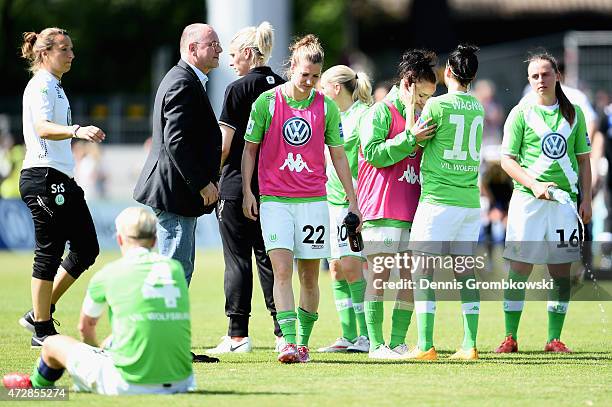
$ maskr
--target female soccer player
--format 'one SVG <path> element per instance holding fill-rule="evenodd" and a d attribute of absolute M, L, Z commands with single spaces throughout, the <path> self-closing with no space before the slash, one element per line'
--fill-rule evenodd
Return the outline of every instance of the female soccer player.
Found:
<path fill-rule="evenodd" d="M 242 164 L 243 212 L 249 218 L 255 220 L 260 211 L 264 242 L 272 263 L 274 275 L 274 299 L 277 310 L 277 318 L 286 342 L 277 359 L 282 363 L 305 362 L 309 360 L 308 342 L 314 323 L 318 317 L 317 311 L 319 300 L 318 279 L 319 259 L 329 257 L 329 214 L 326 201 L 324 145 L 328 145 L 331 159 L 346 193 L 349 204 L 348 210 L 361 218 L 353 188 L 351 175 L 340 132 L 340 115 L 336 103 L 314 89 L 321 73 L 324 54 L 319 41 L 314 35 L 307 35 L 292 44 L 289 73 L 290 81 L 261 94 L 253 105 L 246 131 Z M 301 285 L 300 303 L 296 314 L 292 286 L 293 257 L 298 258 L 298 272 Z M 261 200 L 260 210 L 251 187 L 251 181 L 258 150 L 259 154 L 258 176 Z M 296 317 L 299 323 L 300 332 L 296 342 Z"/>
<path fill-rule="evenodd" d="M 438 125 L 434 137 L 422 143 L 423 149 L 421 172 L 423 181 L 421 195 L 412 229 L 410 247 L 414 252 L 435 255 L 453 255 L 455 278 L 465 286 L 460 290 L 463 314 L 464 340 L 460 350 L 450 358 L 457 359 L 477 360 L 476 339 L 480 302 L 478 289 L 467 287 L 467 280 L 474 278 L 473 267 L 463 267 L 464 256 L 472 255 L 479 235 L 480 223 L 480 196 L 478 184 L 478 176 L 484 116 L 484 110 L 480 102 L 467 91 L 478 70 L 477 46 L 460 45 L 449 55 L 444 72 L 444 82 L 448 89 L 447 94 L 432 98 L 427 102 L 420 120 L 429 120 Z M 433 343 L 435 296 L 426 281 L 433 280 L 433 272 L 428 266 L 432 263 L 422 256 L 416 272 L 415 306 L 417 315 L 418 345 L 404 356 L 409 359 L 432 360 L 438 358 Z"/>
<path fill-rule="evenodd" d="M 528 61 L 528 81 L 537 97 L 522 102 L 512 110 L 505 124 L 502 148 L 502 167 L 514 180 L 514 189 L 508 212 L 508 225 L 504 257 L 510 260 L 509 280 L 526 282 L 535 264 L 546 264 L 555 284 L 549 293 L 548 312 L 548 339 L 544 350 L 551 352 L 571 352 L 560 340 L 561 333 L 570 297 L 570 282 L 569 275 L 571 263 L 580 259 L 578 225 L 572 206 L 576 206 L 578 190 L 583 197 L 578 212 L 585 224 L 591 219 L 591 187 L 590 146 L 583 113 L 577 105 L 572 105 L 562 90 L 557 62 L 549 53 L 540 53 L 530 57 Z M 518 352 L 518 327 L 524 303 L 525 289 L 509 289 L 504 291 L 504 305 L 506 338 L 495 351 L 499 353 Z M 569 194 L 570 201 L 566 204 L 551 200 L 550 186 L 554 186 Z"/>
<path fill-rule="evenodd" d="M 362 274 L 363 259 L 360 252 L 353 252 L 348 245 L 348 233 L 343 221 L 348 212 L 348 203 L 345 191 L 334 169 L 330 164 L 327 168 L 328 181 L 327 186 L 327 198 L 330 216 L 331 257 L 329 262 L 335 302 L 341 324 L 342 334 L 332 345 L 319 349 L 320 352 L 368 352 L 369 344 L 363 304 L 366 284 Z M 372 87 L 368 76 L 363 72 L 357 73 L 346 65 L 336 65 L 323 73 L 320 84 L 324 94 L 334 100 L 341 112 L 342 131 L 344 135 L 344 147 L 355 186 L 357 181 L 359 141 L 358 124 L 360 117 L 372 103 Z"/>
<path fill-rule="evenodd" d="M 27 312 L 18 322 L 33 333 L 31 343 L 32 347 L 40 347 L 47 336 L 57 334 L 52 318 L 57 301 L 82 273 L 93 264 L 99 252 L 97 237 L 92 218 L 84 198 L 84 192 L 75 182 L 73 177 L 74 161 L 71 149 L 71 139 L 76 138 L 99 143 L 105 139 L 104 131 L 94 126 L 82 126 L 72 123 L 70 105 L 61 83 L 62 76 L 70 70 L 74 56 L 72 41 L 66 31 L 58 28 L 46 28 L 39 33 L 28 32 L 23 35 L 22 55 L 30 64 L 30 70 L 33 74 L 23 94 L 23 128 L 26 152 L 20 179 L 20 194 L 31 212 L 35 230 L 36 245 L 31 286 L 33 309 Z M 69 253 L 62 261 L 66 241 L 70 242 Z"/>
<path fill-rule="evenodd" d="M 413 310 L 412 296 L 409 287 L 399 290 L 392 315 L 392 331 L 389 346 L 385 344 L 382 329 L 384 311 L 383 306 L 384 290 L 380 284 L 389 280 L 391 268 L 381 266 L 377 260 L 396 253 L 406 252 L 412 223 L 420 194 L 419 173 L 421 153 L 417 143 L 428 139 L 436 126 L 428 126 L 428 121 L 415 123 L 415 115 L 419 114 L 425 103 L 436 91 L 436 76 L 434 70 L 436 56 L 432 51 L 414 50 L 405 53 L 399 65 L 399 88 L 394 86 L 384 100 L 375 104 L 361 119 L 359 131 L 361 142 L 361 153 L 359 159 L 358 199 L 364 218 L 364 251 L 368 260 L 368 285 L 365 307 L 366 320 L 370 343 L 369 357 L 376 359 L 395 359 L 407 351 L 405 338 Z M 400 270 L 401 279 L 410 279 L 409 269 Z"/>
<path fill-rule="evenodd" d="M 271 262 L 265 251 L 260 222 L 247 219 L 242 213 L 242 177 L 240 171 L 245 132 L 252 104 L 261 93 L 285 82 L 280 76 L 275 73 L 266 65 L 270 57 L 273 45 L 273 28 L 268 22 L 264 22 L 257 27 L 247 27 L 241 30 L 235 35 L 230 44 L 231 65 L 241 78 L 230 84 L 226 90 L 223 108 L 219 121 L 223 138 L 222 151 L 222 172 L 219 190 L 220 199 L 216 209 L 223 246 L 225 265 L 224 287 L 226 299 L 225 312 L 229 319 L 228 333 L 217 347 L 207 350 L 212 354 L 249 352 L 253 348 L 249 336 L 249 322 L 253 285 L 252 254 L 254 252 L 260 280 L 266 305 L 274 320 L 274 331 L 278 344 L 283 337 L 277 322 L 273 296 L 273 275 Z M 254 195 L 258 196 L 257 178 L 254 178 L 252 188 Z"/>

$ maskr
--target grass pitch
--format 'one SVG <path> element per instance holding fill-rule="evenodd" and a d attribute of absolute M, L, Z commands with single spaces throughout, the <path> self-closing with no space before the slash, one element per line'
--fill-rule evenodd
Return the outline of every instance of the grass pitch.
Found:
<path fill-rule="evenodd" d="M 175 405 L 294 405 L 298 406 L 325 405 L 347 406 L 358 405 L 521 406 L 530 405 L 577 406 L 612 406 L 612 303 L 575 302 L 570 305 L 562 340 L 576 352 L 568 355 L 552 355 L 542 352 L 546 337 L 546 304 L 542 302 L 527 302 L 521 324 L 519 354 L 498 355 L 491 352 L 503 338 L 503 314 L 500 302 L 482 302 L 478 343 L 481 359 L 473 364 L 445 360 L 460 344 L 462 337 L 461 311 L 459 302 L 439 302 L 436 317 L 435 344 L 442 359 L 436 362 L 372 362 L 364 355 L 311 353 L 313 361 L 309 364 L 281 365 L 276 360 L 271 320 L 265 308 L 259 286 L 256 280 L 250 331 L 255 348 L 253 353 L 221 356 L 221 364 L 194 364 L 199 391 L 195 394 L 172 396 L 135 396 L 110 398 L 96 395 L 70 393 L 70 404 L 75 405 L 137 406 L 163 402 Z M 2 253 L 0 259 L 0 373 L 31 371 L 39 352 L 30 349 L 28 334 L 16 321 L 31 305 L 30 295 L 31 253 Z M 194 277 L 191 288 L 193 346 L 196 354 L 219 343 L 219 336 L 226 334 L 227 320 L 224 315 L 223 264 L 221 252 L 198 252 Z M 118 252 L 103 253 L 95 264 L 60 301 L 55 317 L 61 321 L 60 333 L 77 336 L 76 324 L 87 281 L 103 264 L 119 256 Z M 331 292 L 329 274 L 320 273 L 321 296 L 320 315 L 311 339 L 311 350 L 328 344 L 341 334 Z M 416 343 L 416 326 L 414 316 L 406 339 L 409 345 Z M 104 316 L 99 328 L 100 338 L 109 332 L 108 319 Z M 388 337 L 391 304 L 387 303 L 385 332 Z M 71 385 L 66 374 L 57 385 Z"/>

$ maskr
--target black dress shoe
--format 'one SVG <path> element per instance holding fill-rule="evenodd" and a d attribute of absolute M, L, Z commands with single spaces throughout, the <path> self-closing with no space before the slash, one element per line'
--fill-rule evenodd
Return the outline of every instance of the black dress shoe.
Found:
<path fill-rule="evenodd" d="M 218 358 L 214 357 L 210 357 L 206 355 L 203 354 L 199 355 L 194 354 L 196 353 L 191 352 L 192 358 L 192 363 L 219 363 L 220 361 Z"/>

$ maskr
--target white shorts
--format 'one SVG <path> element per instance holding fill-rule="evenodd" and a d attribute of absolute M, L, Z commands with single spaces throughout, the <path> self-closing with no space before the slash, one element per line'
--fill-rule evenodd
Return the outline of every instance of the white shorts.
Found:
<path fill-rule="evenodd" d="M 343 222 L 344 219 L 348 213 L 348 207 L 328 204 L 330 224 L 330 247 L 331 255 L 330 259 L 335 260 L 340 259 L 343 257 L 351 256 L 362 257 L 361 252 L 354 252 L 352 251 L 348 242 L 348 236 L 347 229 Z"/>
<path fill-rule="evenodd" d="M 433 204 L 425 202 L 419 202 L 417 210 L 415 214 L 411 232 L 412 236 L 409 248 L 414 251 L 431 254 L 474 255 L 481 225 L 480 208 L 468 208 Z"/>
<path fill-rule="evenodd" d="M 508 259 L 533 264 L 556 264 L 569 263 L 580 259 L 580 244 L 577 218 L 573 210 L 568 204 L 564 205 L 557 202 L 540 199 L 520 191 L 514 191 L 509 205 L 506 236 L 506 245 L 503 256 Z M 575 203 L 570 204 L 575 208 Z"/>
<path fill-rule="evenodd" d="M 315 201 L 317 202 L 298 203 L 262 202 L 260 206 L 260 215 L 262 231 L 266 251 L 281 248 L 291 250 L 297 259 L 321 259 L 330 257 L 330 239 L 329 212 L 326 201 Z"/>
<path fill-rule="evenodd" d="M 411 234 L 411 230 L 407 228 L 391 227 L 370 227 L 362 229 L 362 235 L 364 242 L 364 247 L 363 254 L 366 256 L 378 254 L 393 254 L 407 251 Z"/>
<path fill-rule="evenodd" d="M 152 394 L 164 394 L 183 393 L 197 389 L 194 374 L 183 380 L 164 384 L 148 384 L 144 385 L 128 383 L 124 380 L 119 371 L 115 366 L 109 353 L 83 343 L 77 343 L 67 356 L 67 369 L 73 380 L 76 391 L 92 392 L 105 395 Z"/>

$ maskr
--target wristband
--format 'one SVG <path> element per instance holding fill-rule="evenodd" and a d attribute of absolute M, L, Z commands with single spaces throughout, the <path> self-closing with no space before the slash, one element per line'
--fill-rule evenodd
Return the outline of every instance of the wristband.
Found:
<path fill-rule="evenodd" d="M 82 127 L 79 125 L 73 125 L 72 128 L 72 138 L 78 138 L 77 135 L 77 131 Z"/>

